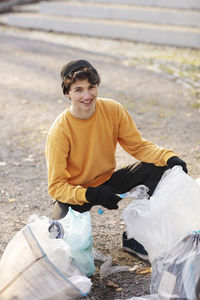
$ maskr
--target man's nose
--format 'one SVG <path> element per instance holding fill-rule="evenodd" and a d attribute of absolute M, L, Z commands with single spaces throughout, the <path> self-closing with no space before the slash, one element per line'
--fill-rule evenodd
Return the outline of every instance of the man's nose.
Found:
<path fill-rule="evenodd" d="M 86 99 L 91 98 L 91 94 L 90 93 L 88 90 L 84 90 L 83 94 L 83 98 Z"/>

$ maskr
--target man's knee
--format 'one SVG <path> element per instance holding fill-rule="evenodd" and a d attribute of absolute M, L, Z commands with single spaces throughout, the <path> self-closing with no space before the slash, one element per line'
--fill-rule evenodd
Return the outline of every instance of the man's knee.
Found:
<path fill-rule="evenodd" d="M 54 204 L 52 216 L 52 220 L 59 220 L 63 218 L 67 215 L 69 209 L 69 205 L 65 203 L 60 202 L 56 200 Z"/>
<path fill-rule="evenodd" d="M 160 175 L 164 173 L 168 168 L 167 166 L 156 166 L 155 164 L 151 163 L 142 162 L 142 164 L 143 170 L 151 176 Z"/>
<path fill-rule="evenodd" d="M 74 210 L 81 213 L 88 211 L 92 208 L 92 204 L 90 203 L 85 203 L 81 206 L 82 205 L 74 205 L 60 202 L 56 200 L 53 208 L 52 219 L 53 220 L 58 220 L 64 218 L 67 214 L 70 206 L 73 210 Z"/>

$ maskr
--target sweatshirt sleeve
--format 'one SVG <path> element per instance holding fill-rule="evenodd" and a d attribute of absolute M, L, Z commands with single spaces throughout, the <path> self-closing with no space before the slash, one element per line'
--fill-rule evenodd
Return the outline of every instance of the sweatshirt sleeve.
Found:
<path fill-rule="evenodd" d="M 123 149 L 138 160 L 149 163 L 152 163 L 158 166 L 165 166 L 168 159 L 176 155 L 172 150 L 165 148 L 159 147 L 158 145 L 143 138 L 137 128 L 135 123 L 130 115 L 122 105 L 122 108 L 119 113 L 119 131 L 118 140 Z"/>
<path fill-rule="evenodd" d="M 48 192 L 52 198 L 64 203 L 76 205 L 82 205 L 87 201 L 85 195 L 86 189 L 79 185 L 75 186 L 76 185 L 71 185 L 68 181 L 71 176 L 67 170 L 67 159 L 70 149 L 70 144 L 67 138 L 60 136 L 56 136 L 53 134 L 48 134 L 47 139 L 45 152 L 47 165 L 48 175 Z"/>

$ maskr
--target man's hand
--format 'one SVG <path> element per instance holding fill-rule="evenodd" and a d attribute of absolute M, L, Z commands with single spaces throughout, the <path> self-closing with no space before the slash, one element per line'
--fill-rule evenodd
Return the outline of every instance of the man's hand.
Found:
<path fill-rule="evenodd" d="M 171 157 L 169 160 L 168 158 L 167 165 L 169 168 L 173 168 L 174 166 L 178 165 L 182 167 L 184 172 L 187 173 L 188 173 L 187 166 L 185 162 L 178 157 L 177 156 L 173 156 L 175 157 Z"/>
<path fill-rule="evenodd" d="M 112 188 L 104 186 L 98 186 L 96 187 L 88 187 L 86 191 L 86 198 L 91 204 L 96 205 L 101 205 L 106 208 L 110 210 L 114 209 L 118 209 L 118 202 L 122 199 L 118 196 L 117 196 Z"/>

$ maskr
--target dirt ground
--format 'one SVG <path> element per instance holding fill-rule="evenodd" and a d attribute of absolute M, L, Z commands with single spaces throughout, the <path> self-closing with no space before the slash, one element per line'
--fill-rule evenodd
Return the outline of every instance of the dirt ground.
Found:
<path fill-rule="evenodd" d="M 46 136 L 49 128 L 57 115 L 69 105 L 61 92 L 59 73 L 62 65 L 72 59 L 84 58 L 90 61 L 95 65 L 102 77 L 102 82 L 99 94 L 104 97 L 113 98 L 125 105 L 132 115 L 143 136 L 157 143 L 161 146 L 171 148 L 183 159 L 187 162 L 190 175 L 194 178 L 200 177 L 200 116 L 198 90 L 182 81 L 176 78 L 168 76 L 163 72 L 155 72 L 144 59 L 142 64 L 133 65 L 130 60 L 130 53 L 126 55 L 126 46 L 118 41 L 118 49 L 123 46 L 123 55 L 112 51 L 98 51 L 98 47 L 93 47 L 95 39 L 83 39 L 71 36 L 56 36 L 52 33 L 44 34 L 42 38 L 38 33 L 0 27 L 0 91 L 0 124 L 1 128 L 0 159 L 0 193 L 1 197 L 0 206 L 0 255 L 2 255 L 7 244 L 11 239 L 26 223 L 30 215 L 34 214 L 51 217 L 53 203 L 47 192 L 47 177 L 44 151 Z M 94 246 L 104 254 L 111 254 L 114 264 L 144 267 L 150 265 L 121 251 L 121 236 L 126 227 L 121 218 L 121 212 L 128 203 L 127 200 L 120 203 L 120 207 L 116 212 L 105 211 L 103 215 L 98 214 L 96 208 L 91 211 L 93 227 Z M 106 285 L 106 280 L 99 281 L 99 269 L 97 265 L 97 271 L 92 278 L 93 286 L 88 299 L 120 299 L 149 294 L 150 275 L 138 275 L 133 272 L 126 272 L 113 274 L 108 278 L 117 283 L 122 290 L 118 292 Z M 119 147 L 116 154 L 117 162 L 117 168 L 130 163 L 133 159 Z M 152 50 L 152 46 L 135 44 L 131 43 L 136 49 L 142 49 L 147 52 Z M 194 55 L 193 51 L 186 49 L 187 55 Z M 163 52 L 171 51 L 170 48 L 162 48 Z M 69 44 L 58 42 L 69 39 Z M 103 40 L 96 40 L 100 45 Z M 107 41 L 103 41 L 104 49 Z M 74 45 L 69 45 L 73 39 Z M 87 49 L 83 47 L 87 42 Z"/>

